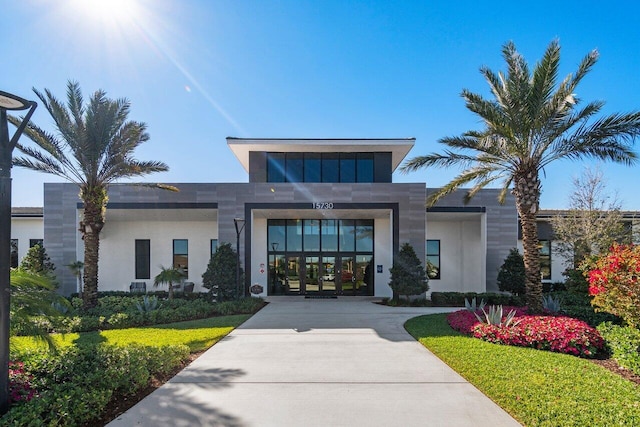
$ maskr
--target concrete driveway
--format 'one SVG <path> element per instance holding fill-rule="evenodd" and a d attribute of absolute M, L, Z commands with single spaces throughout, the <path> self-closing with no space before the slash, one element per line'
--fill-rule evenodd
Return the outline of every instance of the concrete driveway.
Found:
<path fill-rule="evenodd" d="M 405 320 L 419 315 L 447 311 L 439 308 L 393 308 L 373 304 L 371 298 L 343 297 L 336 299 L 305 299 L 301 297 L 269 297 L 270 304 L 206 352 L 172 379 L 113 422 L 108 426 L 371 426 L 519 426 L 515 420 L 411 337 L 403 328 Z"/>

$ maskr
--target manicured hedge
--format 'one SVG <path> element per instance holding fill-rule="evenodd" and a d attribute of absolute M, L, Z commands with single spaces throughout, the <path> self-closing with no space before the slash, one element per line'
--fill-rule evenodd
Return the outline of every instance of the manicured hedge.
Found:
<path fill-rule="evenodd" d="M 66 333 L 75 332 L 85 332 L 99 330 L 117 329 L 170 323 L 219 316 L 254 313 L 264 305 L 264 300 L 257 298 L 246 298 L 236 301 L 214 303 L 202 298 L 191 300 L 182 299 L 166 300 L 159 301 L 158 309 L 147 312 L 140 312 L 135 305 L 142 301 L 142 297 L 107 296 L 99 298 L 97 307 L 87 312 L 79 310 L 54 319 L 42 320 L 43 326 L 51 331 Z M 79 304 L 79 300 L 73 300 L 74 305 Z"/>
<path fill-rule="evenodd" d="M 97 346 L 77 346 L 63 349 L 56 355 L 44 352 L 36 352 L 21 355 L 26 370 L 33 375 L 34 385 L 40 395 L 26 402 L 17 404 L 0 420 L 0 426 L 68 426 L 85 425 L 98 418 L 112 397 L 132 395 L 149 384 L 152 376 L 166 374 L 180 365 L 189 356 L 189 348 L 183 345 L 177 346 L 151 347 L 132 345 L 121 347 L 101 344 Z"/>
<path fill-rule="evenodd" d="M 607 322 L 596 327 L 606 341 L 612 356 L 620 365 L 640 375 L 640 330 L 630 327 L 625 327 Z"/>
<path fill-rule="evenodd" d="M 433 306 L 457 307 L 460 306 L 464 307 L 466 299 L 470 301 L 476 297 L 478 304 L 483 298 L 487 304 L 492 305 L 522 306 L 525 302 L 524 297 L 498 293 L 479 293 L 469 292 L 465 293 L 457 292 L 431 292 L 431 299 Z"/>

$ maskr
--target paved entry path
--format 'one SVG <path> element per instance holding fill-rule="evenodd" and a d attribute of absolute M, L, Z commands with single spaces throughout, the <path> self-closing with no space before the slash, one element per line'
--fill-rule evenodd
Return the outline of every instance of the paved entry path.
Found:
<path fill-rule="evenodd" d="M 269 297 L 270 304 L 206 352 L 172 379 L 108 425 L 112 427 L 127 426 L 324 426 L 519 426 L 515 420 L 411 337 L 403 328 L 404 321 L 418 315 L 446 311 L 435 308 L 393 308 L 373 304 L 371 298 L 308 299 L 289 297 Z"/>

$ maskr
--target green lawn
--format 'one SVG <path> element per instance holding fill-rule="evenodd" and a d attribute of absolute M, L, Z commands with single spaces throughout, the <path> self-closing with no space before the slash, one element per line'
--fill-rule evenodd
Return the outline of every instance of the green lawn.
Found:
<path fill-rule="evenodd" d="M 525 426 L 591 426 L 640 425 L 640 387 L 587 360 L 567 355 L 524 348 L 493 344 L 465 336 L 451 329 L 446 322 L 446 314 L 416 317 L 405 324 L 406 329 L 426 347 L 504 409 Z"/>
<path fill-rule="evenodd" d="M 89 332 L 84 333 L 54 334 L 53 338 L 57 346 L 64 347 L 72 345 L 106 343 L 118 345 L 124 345 L 132 343 L 138 343 L 142 345 L 156 346 L 175 345 L 183 344 L 188 346 L 191 352 L 197 352 L 207 349 L 249 318 L 252 315 L 233 315 L 160 325 L 145 327 Z M 46 346 L 41 342 L 29 337 L 11 337 L 11 350 L 18 352 L 32 348 Z"/>

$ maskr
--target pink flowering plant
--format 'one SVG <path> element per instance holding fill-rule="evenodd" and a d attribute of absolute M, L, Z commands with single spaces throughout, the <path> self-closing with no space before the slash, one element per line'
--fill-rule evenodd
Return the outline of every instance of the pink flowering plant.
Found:
<path fill-rule="evenodd" d="M 23 362 L 9 362 L 9 393 L 10 403 L 14 404 L 21 402 L 26 402 L 37 396 L 37 393 L 31 382 L 33 378 L 25 371 Z"/>
<path fill-rule="evenodd" d="M 589 293 L 592 297 L 592 305 L 599 311 L 608 312 L 620 317 L 630 326 L 640 329 L 640 246 L 634 245 L 624 245 L 614 244 L 608 253 L 598 258 L 585 273 L 589 283 Z"/>
<path fill-rule="evenodd" d="M 526 308 L 516 308 L 510 307 L 508 311 L 516 309 L 515 321 L 509 326 L 502 326 L 490 325 L 479 321 L 472 311 L 463 310 L 451 313 L 447 317 L 447 321 L 452 328 L 465 334 L 490 342 L 508 345 L 527 347 L 573 355 L 581 357 L 593 357 L 596 353 L 604 348 L 604 340 L 597 331 L 582 321 L 564 316 L 538 316 L 526 315 Z"/>

